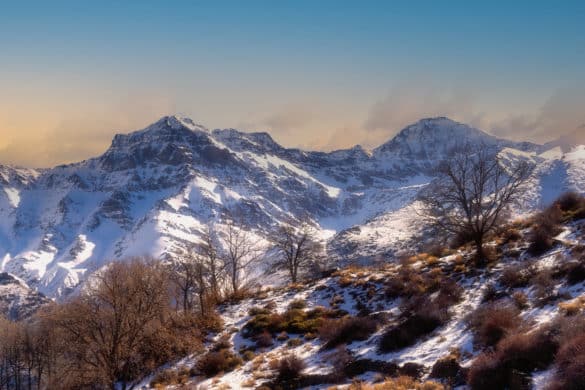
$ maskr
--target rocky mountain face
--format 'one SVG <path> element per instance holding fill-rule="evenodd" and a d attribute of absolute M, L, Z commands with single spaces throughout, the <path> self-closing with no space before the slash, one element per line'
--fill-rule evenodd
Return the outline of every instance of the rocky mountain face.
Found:
<path fill-rule="evenodd" d="M 549 147 L 503 140 L 446 118 L 424 119 L 406 128 L 388 142 L 369 152 L 360 147 L 326 153 L 283 148 L 266 133 L 245 133 L 233 129 L 209 130 L 187 118 L 168 116 L 140 131 L 115 136 L 109 149 L 101 156 L 73 164 L 38 170 L 0 166 L 0 270 L 16 276 L 38 291 L 55 298 L 67 295 L 91 273 L 110 261 L 140 255 L 162 256 L 176 252 L 199 240 L 205 226 L 211 223 L 221 231 L 227 219 L 235 217 L 260 238 L 267 239 L 278 225 L 309 218 L 327 243 L 329 252 L 343 260 L 370 259 L 379 253 L 390 255 L 408 246 L 420 229 L 416 211 L 416 194 L 429 182 L 433 168 L 457 145 L 464 143 L 481 144 L 499 151 L 505 160 L 529 159 L 538 165 L 530 188 L 519 210 L 531 210 L 569 188 L 585 192 L 585 146 Z"/>
<path fill-rule="evenodd" d="M 33 314 L 39 307 L 51 301 L 42 294 L 32 289 L 23 281 L 5 272 L 0 272 L 0 312 L 7 318 L 14 321 L 26 318 Z"/>

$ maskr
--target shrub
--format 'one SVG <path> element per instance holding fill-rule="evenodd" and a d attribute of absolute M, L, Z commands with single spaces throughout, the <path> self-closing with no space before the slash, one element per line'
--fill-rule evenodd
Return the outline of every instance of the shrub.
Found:
<path fill-rule="evenodd" d="M 368 317 L 346 317 L 339 319 L 333 319 L 325 321 L 319 329 L 319 336 L 325 343 L 323 348 L 330 349 L 342 344 L 358 340 L 366 340 L 377 329 L 377 325 L 376 321 Z"/>
<path fill-rule="evenodd" d="M 553 360 L 558 347 L 557 330 L 555 326 L 544 326 L 534 331 L 526 334 L 513 334 L 505 338 L 498 344 L 495 352 L 489 352 L 478 356 L 471 366 L 468 375 L 468 383 L 472 389 L 513 388 L 530 388 L 530 376 L 533 371 L 547 368 Z"/>
<path fill-rule="evenodd" d="M 504 286 L 508 288 L 515 288 L 526 287 L 529 283 L 535 272 L 535 267 L 531 264 L 514 264 L 505 268 L 500 278 L 500 283 Z"/>
<path fill-rule="evenodd" d="M 249 315 L 252 316 L 263 315 L 267 315 L 271 313 L 271 310 L 267 308 L 254 306 L 255 307 L 250 308 L 248 312 Z"/>
<path fill-rule="evenodd" d="M 346 376 L 352 378 L 362 374 L 366 372 L 375 372 L 383 374 L 387 376 L 396 376 L 398 372 L 399 368 L 397 364 L 393 362 L 389 362 L 377 360 L 365 359 L 355 359 L 350 361 L 343 367 L 343 371 Z"/>
<path fill-rule="evenodd" d="M 408 362 L 399 368 L 399 374 L 402 376 L 407 376 L 413 378 L 419 378 L 422 374 L 426 368 L 422 365 L 417 363 L 412 362 Z"/>
<path fill-rule="evenodd" d="M 490 283 L 486 287 L 483 293 L 482 299 L 482 303 L 485 303 L 495 301 L 504 297 L 505 293 L 504 292 L 497 289 L 494 285 Z"/>
<path fill-rule="evenodd" d="M 306 304 L 305 300 L 299 299 L 295 299 L 288 305 L 288 309 L 304 309 L 306 308 Z"/>
<path fill-rule="evenodd" d="M 585 280 L 585 265 L 583 259 L 579 261 L 572 261 L 565 263 L 562 267 L 562 273 L 566 274 L 567 282 L 572 285 L 579 283 Z"/>
<path fill-rule="evenodd" d="M 277 370 L 278 373 L 277 380 L 281 382 L 284 381 L 288 381 L 296 379 L 300 377 L 302 370 L 306 367 L 305 362 L 301 359 L 293 355 L 281 359 L 278 361 Z"/>
<path fill-rule="evenodd" d="M 420 382 L 408 376 L 400 376 L 396 378 L 390 378 L 381 383 L 370 385 L 368 384 L 354 383 L 349 386 L 347 390 L 444 390 L 445 388 L 442 384 L 430 381 Z"/>
<path fill-rule="evenodd" d="M 545 326 L 530 333 L 522 334 L 513 334 L 503 339 L 497 346 L 497 355 L 500 360 L 506 369 L 520 371 L 525 373 L 529 373 L 537 369 L 546 369 L 552 362 L 555 354 L 558 348 L 558 343 L 553 330 Z"/>
<path fill-rule="evenodd" d="M 473 362 L 468 372 L 467 382 L 473 390 L 485 390 L 502 389 L 506 388 L 507 378 L 507 373 L 502 370 L 498 359 L 495 353 L 485 353 L 478 356 Z"/>
<path fill-rule="evenodd" d="M 379 347 L 380 351 L 385 353 L 398 350 L 415 344 L 419 338 L 432 332 L 447 321 L 449 317 L 447 308 L 439 306 L 428 300 L 421 300 L 416 311 L 410 313 L 397 325 L 392 327 L 383 334 L 380 340 Z"/>
<path fill-rule="evenodd" d="M 585 335 L 581 334 L 566 341 L 560 348 L 555 359 L 557 371 L 550 386 L 550 390 L 559 390 L 563 389 L 570 390 L 585 389 Z"/>
<path fill-rule="evenodd" d="M 557 204 L 554 204 L 536 216 L 529 237 L 530 245 L 528 249 L 529 252 L 534 255 L 539 255 L 551 249 L 554 244 L 553 238 L 562 231 L 560 224 L 562 218 L 562 214 L 561 210 Z"/>
<path fill-rule="evenodd" d="M 291 348 L 293 348 L 299 346 L 303 344 L 303 341 L 299 338 L 292 338 L 287 341 L 287 346 Z"/>
<path fill-rule="evenodd" d="M 529 307 L 529 305 L 528 298 L 526 294 L 520 291 L 516 291 L 512 296 L 512 298 L 515 304 L 518 309 L 523 310 Z"/>
<path fill-rule="evenodd" d="M 518 309 L 511 304 L 497 301 L 492 303 L 484 304 L 477 309 L 469 316 L 468 321 L 474 334 L 474 339 L 477 344 L 485 347 L 494 346 L 505 336 L 519 327 L 522 322 Z"/>
<path fill-rule="evenodd" d="M 260 348 L 264 348 L 272 346 L 274 343 L 272 335 L 267 331 L 266 330 L 256 337 L 256 347 Z"/>
<path fill-rule="evenodd" d="M 241 355 L 243 360 L 247 362 L 252 360 L 254 359 L 256 355 L 255 354 L 252 350 L 246 350 L 241 353 Z"/>
<path fill-rule="evenodd" d="M 260 312 L 250 319 L 243 328 L 243 337 L 254 337 L 266 331 L 272 334 L 280 333 L 284 331 L 295 334 L 303 334 L 311 332 L 316 332 L 325 318 L 334 318 L 344 315 L 343 311 L 328 310 L 321 307 L 316 307 L 310 310 L 306 310 L 295 308 L 290 308 L 285 312 L 281 314 Z"/>
<path fill-rule="evenodd" d="M 531 282 L 534 287 L 535 291 L 535 296 L 539 301 L 538 303 L 542 305 L 547 303 L 555 297 L 555 283 L 553 278 L 553 274 L 552 270 L 548 269 L 544 269 L 535 274 Z"/>
<path fill-rule="evenodd" d="M 229 336 L 225 335 L 224 334 L 210 349 L 211 352 L 217 352 L 226 349 L 230 349 L 232 346 Z"/>
<path fill-rule="evenodd" d="M 581 311 L 585 308 L 585 297 L 581 296 L 579 297 L 567 302 L 561 302 L 558 306 L 560 311 L 564 314 L 569 316 L 573 316 Z"/>
<path fill-rule="evenodd" d="M 277 337 L 275 338 L 279 341 L 284 341 L 288 339 L 289 337 L 286 331 L 281 331 L 283 332 L 279 333 Z"/>
<path fill-rule="evenodd" d="M 346 275 L 342 275 L 344 276 L 340 276 L 338 280 L 338 285 L 343 288 L 350 286 L 353 282 L 353 279 L 350 277 Z"/>
<path fill-rule="evenodd" d="M 389 279 L 386 285 L 385 293 L 387 298 L 392 299 L 399 297 L 407 297 L 422 294 L 426 292 L 427 288 L 424 278 L 420 273 L 409 266 L 401 266 L 396 277 Z"/>
<path fill-rule="evenodd" d="M 385 294 L 388 299 L 392 299 L 400 297 L 409 297 L 420 296 L 437 291 L 445 282 L 442 272 L 439 268 L 435 268 L 430 271 L 423 274 L 418 270 L 416 270 L 409 266 L 402 266 L 395 277 L 391 278 L 386 282 L 385 289 Z"/>
<path fill-rule="evenodd" d="M 215 352 L 209 352 L 202 356 L 197 364 L 197 368 L 205 377 L 212 377 L 222 372 L 227 372 L 231 371 L 243 363 L 242 359 L 236 356 L 230 350 L 225 349 Z"/>
<path fill-rule="evenodd" d="M 177 370 L 167 369 L 162 371 L 161 371 L 155 375 L 155 377 L 151 380 L 150 385 L 151 387 L 156 388 L 156 387 L 170 385 L 178 383 L 178 375 Z"/>
<path fill-rule="evenodd" d="M 585 206 L 585 198 L 579 194 L 575 192 L 568 192 L 561 195 L 555 202 L 563 213 L 573 213 L 581 211 Z"/>
<path fill-rule="evenodd" d="M 502 239 L 503 243 L 506 243 L 515 242 L 521 239 L 522 238 L 522 234 L 519 230 L 512 227 L 507 228 L 502 234 Z"/>
<path fill-rule="evenodd" d="M 436 361 L 431 370 L 430 376 L 431 378 L 444 379 L 448 380 L 453 385 L 457 378 L 462 375 L 462 371 L 457 354 L 450 354 Z"/>
<path fill-rule="evenodd" d="M 554 244 L 553 235 L 546 229 L 540 226 L 535 226 L 532 230 L 530 234 L 530 245 L 528 249 L 529 253 L 533 255 L 539 255 L 544 253 L 548 251 L 553 248 Z"/>
<path fill-rule="evenodd" d="M 463 288 L 458 284 L 454 281 L 449 279 L 442 282 L 437 296 L 434 301 L 438 306 L 443 307 L 449 307 L 461 301 L 463 294 Z"/>

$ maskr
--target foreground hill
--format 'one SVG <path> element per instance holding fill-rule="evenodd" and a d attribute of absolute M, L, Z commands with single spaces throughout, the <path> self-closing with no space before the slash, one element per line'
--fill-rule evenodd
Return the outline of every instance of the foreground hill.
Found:
<path fill-rule="evenodd" d="M 159 257 L 175 254 L 199 240 L 205 227 L 212 223 L 221 233 L 227 220 L 235 218 L 260 239 L 267 240 L 278 226 L 307 219 L 317 228 L 331 256 L 342 261 L 370 260 L 382 254 L 386 258 L 425 240 L 413 240 L 422 229 L 417 220 L 415 199 L 418 193 L 430 180 L 431 172 L 441 160 L 447 157 L 453 146 L 462 143 L 481 144 L 500 152 L 504 160 L 529 159 L 537 165 L 530 188 L 518 209 L 518 213 L 533 210 L 568 189 L 585 192 L 585 146 L 545 146 L 503 140 L 446 118 L 424 119 L 404 129 L 394 138 L 370 152 L 358 146 L 328 153 L 288 149 L 279 145 L 266 133 L 246 133 L 231 129 L 211 131 L 187 118 L 171 116 L 162 119 L 142 130 L 115 136 L 109 149 L 101 156 L 77 163 L 38 170 L 0 166 L 0 270 L 22 279 L 31 287 L 53 298 L 67 295 L 83 282 L 88 275 L 111 260 L 144 254 Z"/>
<path fill-rule="evenodd" d="M 376 267 L 350 267 L 301 285 L 293 285 L 277 289 L 263 289 L 252 297 L 220 308 L 225 329 L 207 341 L 207 353 L 198 353 L 157 372 L 140 385 L 150 387 L 229 389 L 244 388 L 280 389 L 306 388 L 397 389 L 439 389 L 455 387 L 477 389 L 583 389 L 585 309 L 585 200 L 581 200 L 581 206 L 546 212 L 526 220 L 515 222 L 492 237 L 490 243 L 491 261 L 486 268 L 475 267 L 469 246 L 451 249 L 437 247 L 430 253 L 421 253 L 403 258 L 399 262 Z M 536 234 L 550 228 L 550 235 Z"/>

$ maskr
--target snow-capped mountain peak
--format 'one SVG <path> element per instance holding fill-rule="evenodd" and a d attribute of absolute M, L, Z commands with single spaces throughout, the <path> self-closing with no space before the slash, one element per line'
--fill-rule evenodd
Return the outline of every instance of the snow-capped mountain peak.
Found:
<path fill-rule="evenodd" d="M 220 231 L 229 215 L 239 215 L 246 228 L 261 238 L 268 239 L 278 225 L 309 218 L 328 245 L 331 256 L 346 259 L 361 259 L 384 253 L 390 256 L 402 248 L 406 248 L 419 227 L 415 212 L 417 194 L 429 180 L 430 169 L 441 159 L 448 157 L 449 148 L 464 140 L 491 145 L 496 148 L 531 152 L 539 146 L 495 138 L 481 131 L 446 118 L 424 119 L 407 127 L 391 140 L 369 153 L 359 146 L 331 152 L 302 151 L 281 146 L 266 132 L 248 133 L 232 129 L 210 131 L 188 118 L 177 116 L 167 116 L 141 130 L 115 136 L 110 147 L 101 156 L 77 163 L 38 171 L 0 166 L 0 271 L 9 272 L 25 280 L 28 285 L 52 297 L 66 295 L 91 273 L 111 260 L 137 255 L 165 256 L 185 248 L 200 239 L 204 226 L 212 222 Z M 566 158 L 562 155 L 543 160 L 542 175 L 554 175 L 557 165 L 566 173 L 563 180 L 535 179 L 533 200 L 527 207 L 537 206 L 542 194 L 553 195 L 569 188 L 584 189 L 580 182 L 585 175 L 585 156 Z M 545 191 L 544 187 L 554 182 L 554 188 Z"/>

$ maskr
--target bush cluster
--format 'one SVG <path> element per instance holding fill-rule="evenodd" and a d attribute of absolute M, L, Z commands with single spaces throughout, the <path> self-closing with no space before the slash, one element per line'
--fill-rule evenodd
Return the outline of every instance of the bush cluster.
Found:
<path fill-rule="evenodd" d="M 504 287 L 511 288 L 519 288 L 528 286 L 532 278 L 535 274 L 536 270 L 532 263 L 528 263 L 524 262 L 510 265 L 504 269 L 500 277 L 500 282 Z"/>
<path fill-rule="evenodd" d="M 449 318 L 448 307 L 442 306 L 427 296 L 423 296 L 409 301 L 404 308 L 402 317 L 397 325 L 392 326 L 384 332 L 379 343 L 379 350 L 384 353 L 395 351 L 415 344 L 419 338 L 432 332 L 446 322 Z"/>
<path fill-rule="evenodd" d="M 330 349 L 340 345 L 350 343 L 353 341 L 359 341 L 368 339 L 376 330 L 378 325 L 376 321 L 369 317 L 345 317 L 338 319 L 331 319 L 325 320 L 323 324 L 319 329 L 319 338 L 325 342 L 324 347 L 326 349 Z"/>
<path fill-rule="evenodd" d="M 514 334 L 510 335 L 499 342 L 495 351 L 485 353 L 477 357 L 471 366 L 468 373 L 468 383 L 473 390 L 483 390 L 501 388 L 530 388 L 530 375 L 534 370 L 547 368 L 553 360 L 558 344 L 554 331 L 547 327 L 525 334 Z"/>
<path fill-rule="evenodd" d="M 467 320 L 474 335 L 474 340 L 477 345 L 484 347 L 493 347 L 505 336 L 517 330 L 522 323 L 519 310 L 513 303 L 504 300 L 500 300 L 481 305 L 472 313 L 471 313 Z"/>
<path fill-rule="evenodd" d="M 243 360 L 237 356 L 229 349 L 221 349 L 217 351 L 210 351 L 201 357 L 197 364 L 197 370 L 203 375 L 207 377 L 212 377 L 220 373 L 232 371 L 234 369 L 243 364 Z"/>
<path fill-rule="evenodd" d="M 551 382 L 547 388 L 552 390 L 585 388 L 585 316 L 580 315 L 573 317 L 560 317 L 545 325 L 528 333 L 513 333 L 502 339 L 493 351 L 489 351 L 478 356 L 471 365 L 468 374 L 468 383 L 473 390 L 483 390 L 499 388 L 530 388 L 530 375 L 536 370 L 542 370 L 547 368 L 554 362 L 556 370 Z"/>
<path fill-rule="evenodd" d="M 561 225 L 562 219 L 562 212 L 558 204 L 557 202 L 543 211 L 538 215 L 534 217 L 534 221 L 529 236 L 529 242 L 530 244 L 528 250 L 532 255 L 540 255 L 550 250 L 554 245 L 554 237 L 562 231 Z"/>
<path fill-rule="evenodd" d="M 341 317 L 347 313 L 340 310 L 329 310 L 320 306 L 309 310 L 305 310 L 298 308 L 290 307 L 283 313 L 273 313 L 267 309 L 261 309 L 255 308 L 250 311 L 252 317 L 241 330 L 244 337 L 256 337 L 266 332 L 273 336 L 283 332 L 290 334 L 303 334 L 316 333 L 326 319 L 337 318 Z"/>

